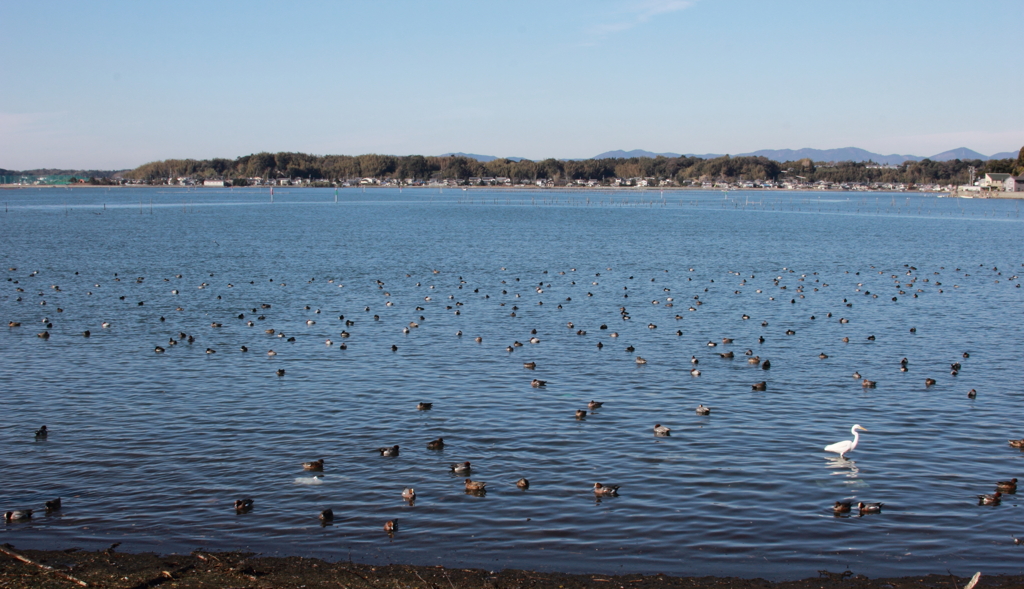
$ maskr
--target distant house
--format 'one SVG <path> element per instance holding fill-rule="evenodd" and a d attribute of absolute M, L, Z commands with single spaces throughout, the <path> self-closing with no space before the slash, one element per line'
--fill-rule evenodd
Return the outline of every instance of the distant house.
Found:
<path fill-rule="evenodd" d="M 1003 186 L 1004 191 L 1009 192 L 1024 192 L 1024 175 L 1018 177 L 1008 176 L 1004 181 Z"/>
<path fill-rule="evenodd" d="M 226 185 L 224 180 L 203 180 L 203 187 L 223 187 Z"/>
<path fill-rule="evenodd" d="M 1012 176 L 1007 173 L 986 173 L 984 177 L 980 182 L 980 186 L 984 189 L 995 190 L 1003 190 L 1005 181 Z"/>

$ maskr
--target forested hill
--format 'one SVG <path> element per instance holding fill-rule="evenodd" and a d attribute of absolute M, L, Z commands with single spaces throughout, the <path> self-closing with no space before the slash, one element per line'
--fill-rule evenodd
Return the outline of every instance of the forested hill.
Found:
<path fill-rule="evenodd" d="M 332 155 L 321 156 L 299 153 L 260 153 L 232 159 L 166 160 L 148 163 L 122 174 L 125 178 L 149 182 L 165 182 L 168 178 L 225 179 L 242 185 L 257 178 L 264 180 L 283 178 L 335 181 L 358 178 L 416 180 L 445 179 L 466 180 L 479 177 L 508 178 L 514 183 L 547 180 L 562 182 L 577 180 L 609 181 L 614 178 L 650 178 L 680 182 L 729 180 L 776 181 L 797 176 L 803 181 L 925 183 L 967 183 L 970 167 L 974 167 L 978 176 L 987 172 L 1024 173 L 1024 151 L 1015 159 L 988 160 L 909 161 L 897 166 L 881 166 L 867 162 L 822 163 L 808 159 L 780 162 L 760 156 L 722 157 L 703 159 L 698 157 L 614 158 L 579 160 L 548 159 L 540 161 L 499 159 L 483 162 L 464 156 L 398 156 L 374 154 L 354 156 Z"/>

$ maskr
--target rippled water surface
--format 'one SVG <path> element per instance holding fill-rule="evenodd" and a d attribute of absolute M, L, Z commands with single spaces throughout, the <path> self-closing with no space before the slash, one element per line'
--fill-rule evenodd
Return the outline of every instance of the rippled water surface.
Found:
<path fill-rule="evenodd" d="M 399 190 L 324 190 L 257 190 L 6 190 L 0 224 L 0 319 L 22 325 L 0 328 L 2 419 L 0 423 L 0 509 L 37 509 L 32 521 L 0 524 L 0 540 L 21 547 L 104 547 L 116 541 L 128 550 L 236 549 L 372 561 L 597 572 L 625 571 L 796 577 L 847 567 L 872 575 L 926 572 L 1021 572 L 1023 553 L 1010 537 L 1024 535 L 1018 497 L 1008 493 L 998 506 L 978 506 L 977 494 L 995 492 L 995 481 L 1024 476 L 1024 455 L 1006 440 L 1024 437 L 1021 385 L 1024 233 L 1017 201 L 957 200 L 904 194 L 515 192 Z M 882 514 L 835 518 L 830 506 L 837 500 L 884 502 Z M 849 438 L 854 422 L 869 429 L 847 461 L 823 451 L 824 445 Z M 448 465 L 468 460 L 488 493 L 469 496 Z M 621 485 L 619 496 L 594 500 L 593 483 Z M 319 458 L 327 465 L 318 482 L 300 464 Z M 238 515 L 231 504 L 242 496 L 255 498 L 255 510 Z M 605 404 L 581 421 L 573 415 L 592 399 Z M 59 495 L 65 507 L 47 516 L 42 503 Z M 400 444 L 399 457 L 381 457 L 375 448 Z M 322 527 L 316 515 L 330 506 L 336 520 Z M 768 371 L 748 362 L 747 351 L 772 363 Z M 392 539 L 381 526 L 396 517 L 401 528 Z M 656 422 L 672 428 L 669 438 L 652 435 Z M 417 489 L 413 506 L 401 500 L 404 487 Z M 427 450 L 426 442 L 443 435 L 443 451 Z M 43 441 L 32 432 L 45 423 L 52 433 Z M 854 371 L 879 384 L 863 389 Z"/>

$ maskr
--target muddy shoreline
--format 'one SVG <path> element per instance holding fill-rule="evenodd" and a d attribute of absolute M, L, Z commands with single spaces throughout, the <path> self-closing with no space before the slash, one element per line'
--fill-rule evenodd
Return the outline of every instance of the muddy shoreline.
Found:
<path fill-rule="evenodd" d="M 526 588 L 579 589 L 659 589 L 675 587 L 733 589 L 802 589 L 839 587 L 851 589 L 963 589 L 971 580 L 945 573 L 920 576 L 874 579 L 849 571 L 821 571 L 817 577 L 794 581 L 772 582 L 757 578 L 751 579 L 728 577 L 676 577 L 659 574 L 600 575 L 547 573 L 510 569 L 493 571 L 435 566 L 371 565 L 297 557 L 267 557 L 241 552 L 195 552 L 185 555 L 130 554 L 118 552 L 115 546 L 103 551 L 68 550 L 23 550 L 5 543 L 0 550 L 0 589 L 91 587 L 117 589 L 144 589 L 152 587 L 197 588 L 299 588 L 384 589 L 503 589 Z M 1024 588 L 1024 575 L 982 576 L 976 588 Z"/>

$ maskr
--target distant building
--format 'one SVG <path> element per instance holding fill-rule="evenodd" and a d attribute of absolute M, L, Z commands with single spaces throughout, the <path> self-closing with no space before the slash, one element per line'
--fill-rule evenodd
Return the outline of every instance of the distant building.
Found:
<path fill-rule="evenodd" d="M 1009 192 L 1024 192 L 1024 175 L 1018 177 L 1008 176 L 1004 181 L 1003 186 L 1004 191 Z"/>
<path fill-rule="evenodd" d="M 203 180 L 203 187 L 223 187 L 227 185 L 224 180 Z"/>
<path fill-rule="evenodd" d="M 998 190 L 1003 190 L 1005 181 L 1012 176 L 1007 173 L 986 173 L 984 177 L 980 182 L 981 189 Z"/>

